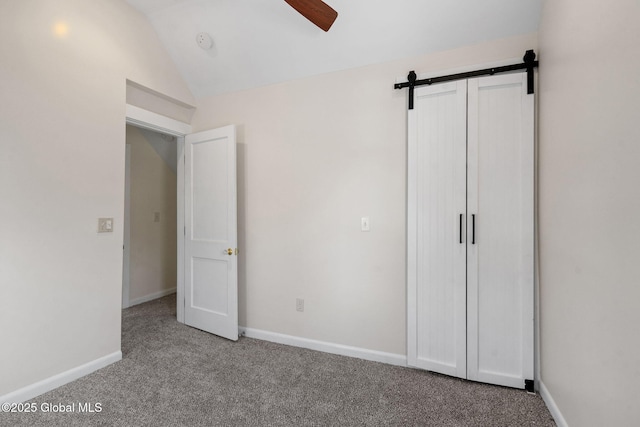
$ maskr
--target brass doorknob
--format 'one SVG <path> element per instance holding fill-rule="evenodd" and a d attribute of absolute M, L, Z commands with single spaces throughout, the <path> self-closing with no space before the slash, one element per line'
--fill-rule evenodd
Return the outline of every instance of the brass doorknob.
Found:
<path fill-rule="evenodd" d="M 225 251 L 226 253 L 226 254 L 230 256 L 233 255 L 233 250 L 230 248 L 229 248 Z"/>

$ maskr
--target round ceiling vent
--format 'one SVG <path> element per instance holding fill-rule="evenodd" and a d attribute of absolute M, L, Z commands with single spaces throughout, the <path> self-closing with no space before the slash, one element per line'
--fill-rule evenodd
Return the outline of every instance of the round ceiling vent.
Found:
<path fill-rule="evenodd" d="M 208 33 L 204 32 L 199 32 L 196 37 L 196 41 L 200 48 L 204 49 L 205 50 L 210 50 L 213 45 L 213 41 L 211 37 Z"/>

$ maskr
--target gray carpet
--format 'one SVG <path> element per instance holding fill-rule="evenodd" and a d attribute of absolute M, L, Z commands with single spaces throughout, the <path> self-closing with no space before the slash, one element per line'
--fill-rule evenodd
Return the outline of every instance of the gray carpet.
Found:
<path fill-rule="evenodd" d="M 0 414 L 0 425 L 5 426 L 352 426 L 555 426 L 553 420 L 540 397 L 518 390 L 469 382 L 432 373 L 291 347 L 243 337 L 234 343 L 180 324 L 175 320 L 175 295 L 123 310 L 123 360 L 33 400 L 39 408 L 43 403 L 74 404 L 76 412 L 80 403 L 101 403 L 100 413 L 70 413 Z"/>

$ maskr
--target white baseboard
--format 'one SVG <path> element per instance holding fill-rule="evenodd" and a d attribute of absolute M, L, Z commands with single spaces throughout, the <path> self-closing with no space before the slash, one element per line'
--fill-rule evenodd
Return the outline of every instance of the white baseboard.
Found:
<path fill-rule="evenodd" d="M 173 288 L 157 292 L 141 297 L 134 299 L 129 301 L 129 307 L 151 301 L 155 299 L 163 297 L 177 292 L 175 287 Z"/>
<path fill-rule="evenodd" d="M 546 387 L 542 381 L 539 381 L 538 387 L 540 395 L 545 403 L 556 423 L 557 427 L 568 427 L 568 424 L 562 415 L 554 400 Z"/>
<path fill-rule="evenodd" d="M 113 353 L 53 376 L 10 393 L 0 396 L 0 403 L 18 403 L 26 401 L 71 382 L 109 365 L 122 359 L 122 355 L 121 350 Z"/>
<path fill-rule="evenodd" d="M 248 337 L 287 345 L 309 349 L 323 352 L 351 357 L 405 367 L 407 366 L 407 359 L 405 355 L 389 353 L 349 346 L 314 340 L 250 328 L 240 327 L 240 332 Z"/>

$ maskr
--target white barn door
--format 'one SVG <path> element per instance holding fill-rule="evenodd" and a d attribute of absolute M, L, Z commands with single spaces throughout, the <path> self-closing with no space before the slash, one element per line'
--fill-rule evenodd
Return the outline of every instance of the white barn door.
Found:
<path fill-rule="evenodd" d="M 414 108 L 408 112 L 408 210 L 407 261 L 408 365 L 471 380 L 513 387 L 524 388 L 533 377 L 533 295 L 533 248 L 534 96 L 527 94 L 526 73 L 477 78 L 416 88 L 414 92 Z"/>
<path fill-rule="evenodd" d="M 415 90 L 414 110 L 409 110 L 408 224 L 408 365 L 466 379 L 466 289 L 465 276 L 466 254 L 464 225 L 466 221 L 466 80 L 451 83 L 422 87 Z"/>
<path fill-rule="evenodd" d="M 470 79 L 468 85 L 468 228 L 474 235 L 468 235 L 467 257 L 468 378 L 476 381 L 521 388 L 525 379 L 533 380 L 534 330 L 533 308 L 534 304 L 533 268 L 534 264 L 533 219 L 534 182 L 534 96 L 527 94 L 526 73 Z"/>
<path fill-rule="evenodd" d="M 186 135 L 185 141 L 185 293 L 184 319 L 186 324 L 234 341 L 238 339 L 237 252 L 237 203 L 235 126 L 227 127 Z"/>

